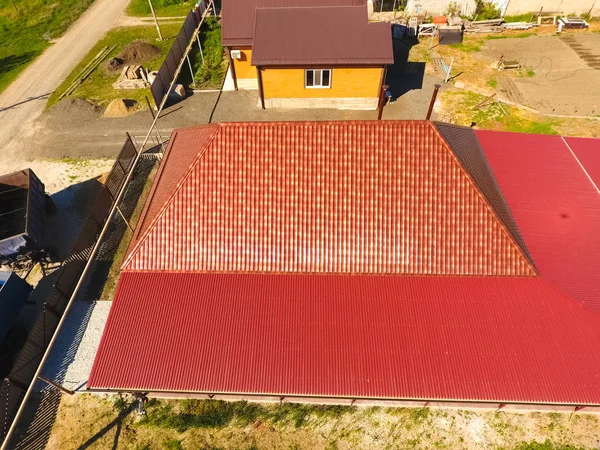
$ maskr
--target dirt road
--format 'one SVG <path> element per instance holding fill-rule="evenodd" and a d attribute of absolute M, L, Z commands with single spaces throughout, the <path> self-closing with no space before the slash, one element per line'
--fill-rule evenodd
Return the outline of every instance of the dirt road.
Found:
<path fill-rule="evenodd" d="M 22 168 L 14 166 L 14 156 L 22 151 L 26 138 L 33 133 L 33 124 L 43 111 L 48 95 L 53 91 L 105 33 L 111 28 L 122 14 L 129 0 L 98 0 L 73 24 L 71 28 L 28 67 L 0 96 L 0 136 L 2 140 L 2 160 L 0 160 L 0 174 Z"/>

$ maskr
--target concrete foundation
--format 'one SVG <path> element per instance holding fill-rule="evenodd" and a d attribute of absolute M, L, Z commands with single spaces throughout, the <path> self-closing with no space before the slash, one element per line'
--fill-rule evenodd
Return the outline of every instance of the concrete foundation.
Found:
<path fill-rule="evenodd" d="M 265 108 L 330 108 L 337 109 L 360 110 L 377 110 L 378 98 L 273 98 L 271 99 L 265 99 Z"/>

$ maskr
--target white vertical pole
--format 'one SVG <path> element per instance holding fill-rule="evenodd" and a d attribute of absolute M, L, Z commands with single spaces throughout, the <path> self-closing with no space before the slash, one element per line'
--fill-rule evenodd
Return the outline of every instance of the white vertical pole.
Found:
<path fill-rule="evenodd" d="M 201 57 L 203 65 L 204 65 L 205 61 L 204 60 L 203 52 L 201 46 L 201 44 L 200 39 L 198 34 L 196 37 L 197 38 L 197 42 L 199 47 L 199 50 Z"/>
<path fill-rule="evenodd" d="M 451 60 L 450 66 L 449 67 L 447 71 L 446 80 L 445 78 L 445 83 L 447 83 L 450 76 L 454 60 L 454 56 Z"/>
<path fill-rule="evenodd" d="M 160 41 L 164 40 L 163 39 L 159 26 L 157 18 L 152 4 L 152 0 L 148 0 L 148 3 L 153 17 Z"/>

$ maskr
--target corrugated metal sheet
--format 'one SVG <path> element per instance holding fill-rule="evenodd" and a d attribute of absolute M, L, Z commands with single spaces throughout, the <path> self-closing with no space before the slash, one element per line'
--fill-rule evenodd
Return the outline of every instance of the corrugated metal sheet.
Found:
<path fill-rule="evenodd" d="M 222 42 L 224 46 L 251 46 L 253 40 L 255 20 L 255 10 L 259 7 L 314 7 L 335 6 L 366 5 L 366 0 L 228 0 L 223 2 L 221 14 L 222 20 Z M 307 29 L 311 28 L 311 24 L 306 24 Z M 367 19 L 365 9 L 365 21 Z M 303 37 L 304 33 L 298 37 Z"/>
<path fill-rule="evenodd" d="M 136 228 L 132 245 L 136 242 L 139 236 L 144 234 L 153 219 L 160 211 L 173 194 L 182 177 L 198 157 L 203 148 L 207 145 L 211 138 L 220 128 L 215 124 L 174 130 L 171 136 L 170 141 L 148 197 Z M 185 141 L 185 145 L 178 146 L 176 157 L 170 158 L 171 149 L 180 135 Z"/>
<path fill-rule="evenodd" d="M 533 262 L 516 223 L 480 144 L 474 129 L 469 127 L 464 127 L 446 123 L 436 122 L 435 125 L 449 145 L 451 149 L 472 177 L 481 191 L 487 199 L 499 218 L 531 262 Z"/>
<path fill-rule="evenodd" d="M 534 276 L 534 270 L 476 186 L 430 122 L 373 122 L 309 122 L 221 124 L 210 144 L 183 178 L 175 192 L 126 260 L 124 267 L 137 270 L 168 270 L 329 273 L 377 273 Z M 189 146 L 195 146 L 194 133 L 186 133 L 175 140 L 168 158 L 176 158 L 179 150 L 187 152 Z"/>
<path fill-rule="evenodd" d="M 385 22 L 369 23 L 365 6 L 347 6 L 345 7 L 259 8 L 256 12 L 256 23 L 253 42 L 252 64 L 257 66 L 336 65 L 385 65 L 394 63 L 391 30 L 391 25 Z"/>
<path fill-rule="evenodd" d="M 486 131 L 476 131 L 480 141 L 530 252 L 534 262 L 542 277 L 556 284 L 571 296 L 596 311 L 600 311 L 600 284 L 597 279 L 600 272 L 600 199 L 596 186 L 592 183 L 579 163 L 560 137 Z M 586 160 L 583 147 L 579 149 L 582 159 Z M 593 173 L 592 163 L 586 161 Z"/>
<path fill-rule="evenodd" d="M 123 274 L 88 384 L 89 388 L 201 392 L 242 393 L 360 397 L 600 404 L 600 317 L 539 278 L 298 275 L 165 273 L 127 273 Z"/>
<path fill-rule="evenodd" d="M 567 144 L 575 155 L 579 162 L 583 167 L 597 188 L 600 188 L 600 139 L 584 138 L 580 138 L 564 137 Z"/>

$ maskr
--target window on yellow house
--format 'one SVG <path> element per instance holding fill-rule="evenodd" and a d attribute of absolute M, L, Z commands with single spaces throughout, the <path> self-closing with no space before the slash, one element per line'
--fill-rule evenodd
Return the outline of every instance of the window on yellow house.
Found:
<path fill-rule="evenodd" d="M 305 88 L 330 88 L 331 84 L 331 69 L 323 69 L 317 70 L 309 69 L 305 71 Z"/>

